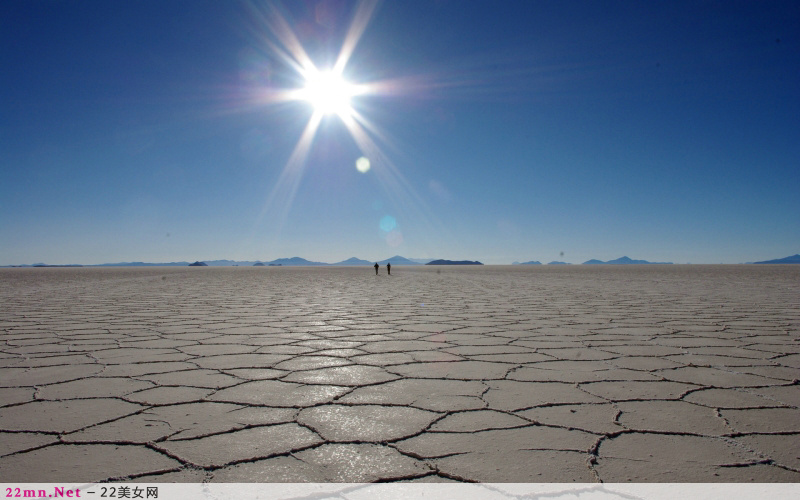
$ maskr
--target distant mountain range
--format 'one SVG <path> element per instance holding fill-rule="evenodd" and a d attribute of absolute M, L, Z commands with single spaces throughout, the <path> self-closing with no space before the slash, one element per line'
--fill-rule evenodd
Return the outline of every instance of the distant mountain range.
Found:
<path fill-rule="evenodd" d="M 310 261 L 306 259 L 299 257 L 294 257 L 290 258 L 281 258 L 264 263 L 268 265 L 293 266 L 325 266 L 330 264 L 320 262 Z"/>
<path fill-rule="evenodd" d="M 34 264 L 30 266 L 14 266 L 17 267 L 68 267 L 85 267 L 82 265 L 78 264 L 56 265 L 38 264 Z"/>
<path fill-rule="evenodd" d="M 340 266 L 353 266 L 370 265 L 374 264 L 372 262 L 361 259 L 354 257 L 342 261 L 331 265 Z"/>
<path fill-rule="evenodd" d="M 564 262 L 558 261 L 553 261 L 551 262 L 550 262 L 546 265 L 570 265 L 572 264 Z"/>
<path fill-rule="evenodd" d="M 175 266 L 186 266 L 192 263 L 184 260 L 179 262 L 159 263 L 131 262 L 109 263 L 87 266 L 85 267 L 143 267 L 160 266 L 164 267 Z"/>
<path fill-rule="evenodd" d="M 667 264 L 673 264 L 670 262 L 651 262 L 644 260 L 639 260 L 631 259 L 627 256 L 623 256 L 623 257 L 605 262 L 595 259 L 590 260 L 583 263 L 585 265 L 607 264 L 614 265 L 620 265 L 643 264 L 658 264 L 662 265 Z"/>
<path fill-rule="evenodd" d="M 800 254 L 795 254 L 795 255 L 779 259 L 764 261 L 754 262 L 754 264 L 800 264 Z"/>
<path fill-rule="evenodd" d="M 187 261 L 182 261 L 162 263 L 134 262 L 123 262 L 81 266 L 82 265 L 61 265 L 57 266 L 40 263 L 31 265 L 11 266 L 7 267 L 169 267 L 202 266 L 284 266 L 288 267 L 293 266 L 372 266 L 375 262 L 354 257 L 335 263 L 329 263 L 312 261 L 299 257 L 281 258 L 270 261 L 253 261 L 215 260 L 195 261 L 194 263 Z M 423 265 L 436 259 L 407 258 L 397 255 L 390 258 L 378 261 L 378 264 L 384 266 L 388 263 L 395 265 Z"/>
<path fill-rule="evenodd" d="M 516 261 L 511 264 L 513 265 L 541 265 L 541 262 L 537 261 L 533 261 L 523 262 L 521 263 L 517 261 Z"/>
<path fill-rule="evenodd" d="M 281 258 L 270 261 L 250 261 L 216 260 L 196 261 L 193 265 L 220 266 L 372 266 L 375 262 L 354 257 L 335 263 L 329 263 L 310 261 L 300 257 Z M 128 262 L 110 263 L 94 265 L 81 265 L 77 264 L 65 265 L 50 265 L 42 263 L 37 263 L 29 265 L 4 266 L 0 267 L 166 267 L 170 266 L 177 267 L 190 266 L 192 262 L 184 261 L 162 263 Z M 436 265 L 484 265 L 477 261 L 454 261 L 442 259 L 408 258 L 398 255 L 378 261 L 378 265 L 385 266 L 388 262 L 393 265 L 408 266 L 429 264 Z M 605 262 L 595 259 L 584 262 L 583 265 L 597 265 L 602 264 L 611 265 L 646 264 L 668 265 L 672 262 L 651 262 L 644 260 L 638 260 L 623 256 L 623 257 Z M 748 262 L 748 264 L 800 264 L 800 253 L 795 255 L 778 259 L 754 262 Z M 516 262 L 512 265 L 542 265 L 539 261 Z M 546 265 L 570 265 L 570 263 L 553 261 Z"/>
<path fill-rule="evenodd" d="M 420 263 L 398 255 L 381 261 L 376 261 L 380 265 L 385 265 L 390 262 L 393 265 L 421 265 Z"/>
<path fill-rule="evenodd" d="M 478 261 L 455 261 L 442 259 L 438 259 L 427 263 L 426 265 L 484 265 Z"/>

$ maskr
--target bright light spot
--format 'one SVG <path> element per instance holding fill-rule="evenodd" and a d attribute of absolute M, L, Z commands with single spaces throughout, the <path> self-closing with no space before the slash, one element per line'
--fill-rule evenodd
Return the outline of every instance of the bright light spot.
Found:
<path fill-rule="evenodd" d="M 371 166 L 369 159 L 365 157 L 361 157 L 356 160 L 356 167 L 359 172 L 364 173 L 368 172 L 370 170 Z"/>
<path fill-rule="evenodd" d="M 343 79 L 341 75 L 332 71 L 320 72 L 314 71 L 306 77 L 305 87 L 299 91 L 298 97 L 311 103 L 315 111 L 324 114 L 336 114 L 342 116 L 348 116 L 351 112 L 351 97 L 357 94 L 357 87 Z"/>
<path fill-rule="evenodd" d="M 387 233 L 391 232 L 397 226 L 396 219 L 389 215 L 385 215 L 380 221 L 379 226 L 381 230 Z"/>

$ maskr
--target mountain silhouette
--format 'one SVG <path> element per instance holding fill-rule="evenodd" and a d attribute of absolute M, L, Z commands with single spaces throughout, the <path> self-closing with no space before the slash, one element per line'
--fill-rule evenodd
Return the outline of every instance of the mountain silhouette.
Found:
<path fill-rule="evenodd" d="M 326 263 L 309 261 L 303 258 L 299 257 L 294 257 L 290 258 L 281 258 L 268 262 L 267 264 L 279 265 L 284 266 L 323 266 L 330 265 Z"/>
<path fill-rule="evenodd" d="M 419 264 L 427 264 L 427 263 L 438 259 L 428 258 L 408 258 L 408 260 L 410 260 Z"/>
<path fill-rule="evenodd" d="M 795 254 L 795 255 L 783 258 L 764 261 L 754 262 L 754 264 L 800 264 L 800 254 Z"/>
<path fill-rule="evenodd" d="M 420 265 L 419 263 L 398 255 L 381 261 L 376 261 L 380 265 L 385 265 L 390 262 L 392 265 Z"/>
<path fill-rule="evenodd" d="M 484 265 L 478 261 L 469 261 L 465 260 L 461 261 L 455 261 L 443 259 L 439 259 L 427 263 L 426 265 Z"/>
<path fill-rule="evenodd" d="M 638 260 L 632 259 L 626 256 L 624 256 L 617 259 L 611 260 L 604 262 L 596 259 L 592 259 L 583 263 L 583 265 L 592 265 L 599 264 L 618 265 L 643 264 L 673 264 L 670 262 L 651 262 L 644 260 Z"/>
<path fill-rule="evenodd" d="M 348 259 L 337 263 L 332 264 L 330 265 L 337 266 L 353 266 L 370 265 L 375 264 L 372 262 L 357 258 L 358 257 L 352 257 Z"/>

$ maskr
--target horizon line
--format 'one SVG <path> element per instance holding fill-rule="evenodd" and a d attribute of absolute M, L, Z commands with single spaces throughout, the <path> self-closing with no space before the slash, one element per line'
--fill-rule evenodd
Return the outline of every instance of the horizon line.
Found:
<path fill-rule="evenodd" d="M 326 266 L 355 267 L 375 263 L 384 263 L 393 259 L 411 262 L 396 265 L 426 265 L 432 261 L 443 260 L 454 262 L 481 262 L 476 260 L 460 259 L 429 259 L 409 258 L 399 255 L 377 260 L 362 259 L 354 256 L 337 262 L 312 261 L 300 256 L 278 258 L 271 260 L 248 260 L 214 259 L 196 260 L 195 262 L 226 262 L 231 264 L 206 265 L 210 267 L 239 267 L 240 265 L 275 264 L 281 261 L 303 261 L 309 264 L 290 264 L 285 267 L 309 267 Z M 715 263 L 696 263 L 652 262 L 641 259 L 631 259 L 625 256 L 605 261 L 597 259 L 590 259 L 581 263 L 575 263 L 556 261 L 545 263 L 534 260 L 522 262 L 516 261 L 508 263 L 492 264 L 481 263 L 481 265 L 508 265 L 512 266 L 561 265 L 732 265 L 773 263 L 777 264 L 790 263 L 800 263 L 800 254 L 795 254 L 787 257 L 756 261 L 732 263 L 719 262 Z M 8 264 L 0 265 L 1 268 L 43 267 L 138 267 L 145 266 L 180 267 L 187 266 L 193 262 L 182 261 L 158 262 L 132 261 L 111 262 L 96 264 L 49 264 L 42 262 L 35 262 L 31 264 Z M 345 263 L 354 260 L 365 262 L 350 264 Z"/>

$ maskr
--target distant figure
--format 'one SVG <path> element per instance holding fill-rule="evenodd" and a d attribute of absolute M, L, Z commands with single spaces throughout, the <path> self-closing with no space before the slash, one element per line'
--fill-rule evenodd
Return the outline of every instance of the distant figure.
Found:
<path fill-rule="evenodd" d="M 376 275 L 378 275 L 379 266 L 378 263 L 375 263 L 374 266 Z"/>
<path fill-rule="evenodd" d="M 391 273 L 391 264 L 389 263 L 387 263 L 387 271 L 390 276 Z"/>

